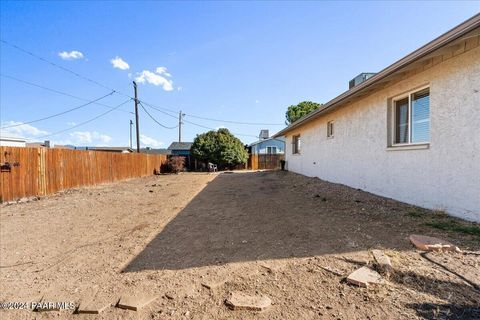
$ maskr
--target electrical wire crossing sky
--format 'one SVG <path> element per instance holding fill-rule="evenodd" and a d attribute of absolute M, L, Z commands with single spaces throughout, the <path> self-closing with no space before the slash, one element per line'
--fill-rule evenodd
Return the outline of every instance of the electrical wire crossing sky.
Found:
<path fill-rule="evenodd" d="M 30 141 L 51 140 L 53 144 L 84 146 L 128 146 L 130 139 L 130 122 L 135 120 L 134 80 L 137 84 L 141 147 L 164 148 L 178 139 L 178 125 L 182 123 L 182 141 L 193 141 L 196 135 L 211 130 L 227 128 L 245 143 L 257 141 L 261 130 L 266 129 L 272 134 L 285 127 L 285 112 L 289 106 L 307 100 L 324 104 L 348 89 L 348 82 L 361 72 L 378 71 L 480 11 L 480 2 L 307 2 L 152 2 L 148 1 L 96 2 L 33 2 L 1 1 L 0 6 L 0 130 L 1 136 L 22 137 Z"/>

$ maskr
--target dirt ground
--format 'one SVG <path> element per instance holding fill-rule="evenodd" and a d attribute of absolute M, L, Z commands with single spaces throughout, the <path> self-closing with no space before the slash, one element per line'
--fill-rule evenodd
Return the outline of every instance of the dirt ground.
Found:
<path fill-rule="evenodd" d="M 122 295 L 134 293 L 157 294 L 159 298 L 138 312 L 111 307 L 99 315 L 78 315 L 69 310 L 34 312 L 30 310 L 0 310 L 1 319 L 323 319 L 480 319 L 480 255 L 473 253 L 432 253 L 422 257 L 407 240 L 410 233 L 435 236 L 451 241 L 464 250 L 480 251 L 479 235 L 443 230 L 429 226 L 429 222 L 455 223 L 466 228 L 475 228 L 479 225 L 451 219 L 442 215 L 344 186 L 285 172 L 271 172 L 241 172 L 235 173 L 162 175 L 88 188 L 73 190 L 32 202 L 0 207 L 0 301 L 31 301 L 45 295 L 49 300 L 78 302 L 93 296 L 115 304 Z M 346 283 L 345 276 L 364 265 L 374 266 L 370 249 L 382 249 L 391 258 L 394 272 L 383 285 L 361 288 Z M 229 310 L 223 302 L 230 291 L 267 295 L 274 303 L 263 312 Z M 220 283 L 215 289 L 207 289 L 201 283 Z M 337 270 L 341 275 L 327 271 L 321 267 Z"/>

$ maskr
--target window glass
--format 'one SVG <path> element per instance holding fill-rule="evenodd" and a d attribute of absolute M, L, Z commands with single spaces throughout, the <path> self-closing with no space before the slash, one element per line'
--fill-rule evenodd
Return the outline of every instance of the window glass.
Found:
<path fill-rule="evenodd" d="M 300 153 L 301 144 L 300 135 L 297 135 L 292 137 L 292 153 L 295 154 Z"/>
<path fill-rule="evenodd" d="M 429 111 L 429 107 L 430 103 L 429 98 L 429 89 L 419 92 L 412 95 L 412 105 L 411 136 L 411 143 L 424 142 L 428 142 L 430 138 Z"/>
<path fill-rule="evenodd" d="M 408 143 L 408 133 L 409 113 L 408 98 L 404 98 L 395 102 L 395 143 Z"/>
<path fill-rule="evenodd" d="M 333 121 L 331 121 L 327 123 L 327 137 L 333 137 L 334 133 L 334 125 Z"/>

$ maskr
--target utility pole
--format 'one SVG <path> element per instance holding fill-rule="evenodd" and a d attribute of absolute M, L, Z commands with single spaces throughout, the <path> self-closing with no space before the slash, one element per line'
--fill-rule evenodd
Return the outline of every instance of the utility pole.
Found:
<path fill-rule="evenodd" d="M 181 142 L 182 125 L 182 111 L 180 111 L 179 114 L 179 126 L 178 124 L 179 129 L 178 138 L 178 142 Z"/>
<path fill-rule="evenodd" d="M 137 149 L 137 153 L 140 153 L 140 146 L 139 127 L 139 119 L 138 108 L 137 89 L 137 85 L 135 81 L 133 81 L 134 91 L 135 112 L 136 128 L 136 139 Z"/>
<path fill-rule="evenodd" d="M 130 118 L 130 149 L 134 148 L 133 147 L 132 142 L 132 130 L 133 122 Z"/>

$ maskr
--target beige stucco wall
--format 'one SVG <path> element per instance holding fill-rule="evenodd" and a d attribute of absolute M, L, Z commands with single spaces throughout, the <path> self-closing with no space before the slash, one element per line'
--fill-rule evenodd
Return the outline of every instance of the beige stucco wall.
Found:
<path fill-rule="evenodd" d="M 324 116 L 288 133 L 286 138 L 286 155 L 288 170 L 333 182 L 340 183 L 408 203 L 427 208 L 444 210 L 453 215 L 466 219 L 480 221 L 480 46 L 445 61 L 422 72 Z M 392 97 L 428 84 L 430 88 L 430 142 L 429 149 L 388 151 L 387 124 L 389 101 Z M 296 134 L 301 134 L 302 146 L 300 155 L 292 155 L 291 137 Z M 326 123 L 331 120 L 335 121 L 335 136 L 331 139 L 326 137 Z"/>

